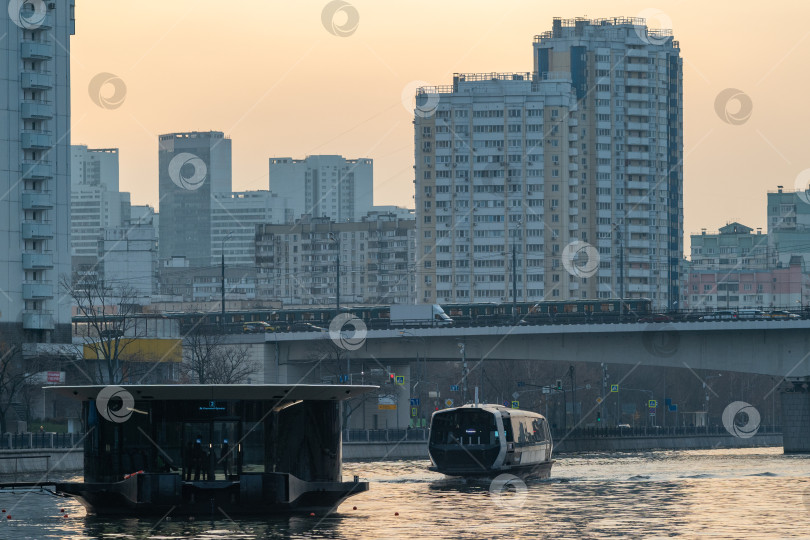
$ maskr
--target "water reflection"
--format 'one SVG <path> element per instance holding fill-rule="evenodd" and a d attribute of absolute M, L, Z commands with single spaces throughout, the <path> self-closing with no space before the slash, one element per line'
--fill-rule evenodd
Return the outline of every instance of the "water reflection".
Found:
<path fill-rule="evenodd" d="M 448 478 L 426 470 L 427 461 L 349 463 L 343 468 L 346 475 L 357 474 L 372 482 L 371 490 L 350 499 L 330 515 L 302 515 L 233 522 L 220 515 L 215 520 L 164 519 L 115 519 L 86 516 L 79 503 L 45 494 L 0 494 L 0 506 L 14 517 L 0 523 L 0 538 L 132 539 L 375 538 L 587 538 L 672 536 L 732 538 L 751 537 L 755 538 L 805 536 L 810 513 L 810 456 L 784 456 L 779 449 L 654 452 L 642 455 L 598 454 L 559 457 L 551 480 L 526 480 L 523 497 L 518 489 L 493 485 L 491 480 Z"/>

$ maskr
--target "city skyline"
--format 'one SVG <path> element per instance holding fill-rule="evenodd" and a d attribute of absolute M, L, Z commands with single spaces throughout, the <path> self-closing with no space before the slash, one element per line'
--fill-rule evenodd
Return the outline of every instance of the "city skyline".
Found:
<path fill-rule="evenodd" d="M 88 0 L 77 5 L 81 28 L 73 42 L 73 144 L 121 148 L 121 189 L 133 192 L 133 203 L 157 205 L 157 134 L 189 130 L 221 130 L 234 141 L 234 190 L 267 189 L 267 164 L 270 157 L 338 154 L 375 159 L 375 203 L 413 207 L 412 96 L 417 86 L 445 83 L 453 72 L 517 71 L 528 62 L 527 46 L 535 35 L 547 29 L 553 17 L 646 16 L 651 27 L 671 27 L 681 44 L 684 61 L 684 234 L 716 228 L 735 220 L 756 228 L 767 224 L 762 205 L 766 192 L 781 184 L 790 190 L 810 161 L 804 159 L 800 126 L 809 114 L 782 96 L 802 87 L 807 77 L 800 63 L 810 44 L 799 23 L 810 8 L 795 2 L 765 7 L 698 4 L 690 1 L 656 10 L 638 1 L 609 7 L 581 1 L 560 8 L 508 1 L 496 14 L 482 6 L 463 10 L 459 1 L 435 6 L 411 2 L 406 10 L 357 1 L 325 20 L 329 3 L 309 2 L 293 6 L 248 5 L 244 16 L 223 19 L 214 2 L 178 2 L 160 9 L 113 8 Z M 124 90 L 111 84 L 100 86 L 105 102 L 87 90 L 104 72 L 120 78 Z M 739 94 L 723 91 L 738 88 L 753 107 L 750 116 L 737 110 Z M 131 21 L 130 30 L 105 23 L 112 12 Z M 739 28 L 758 28 L 760 39 L 753 39 Z M 716 111 L 717 96 L 729 105 Z M 718 20 L 724 23 L 710 26 L 705 22 Z M 718 211 L 716 200 L 726 201 Z"/>

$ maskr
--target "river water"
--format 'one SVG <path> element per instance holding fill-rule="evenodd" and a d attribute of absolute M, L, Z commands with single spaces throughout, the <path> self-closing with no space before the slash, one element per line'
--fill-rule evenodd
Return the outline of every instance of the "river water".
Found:
<path fill-rule="evenodd" d="M 589 454 L 558 456 L 550 480 L 525 483 L 507 476 L 493 482 L 452 479 L 427 471 L 428 461 L 366 462 L 345 464 L 344 473 L 348 478 L 355 474 L 371 482 L 370 491 L 348 499 L 332 514 L 261 520 L 215 520 L 104 519 L 86 515 L 79 503 L 41 493 L 0 494 L 0 507 L 13 518 L 0 521 L 0 539 L 211 539 L 295 538 L 328 539 L 357 538 L 582 538 L 700 536 L 715 538 L 810 538 L 810 456 L 784 456 L 780 448 L 755 449 L 645 452 L 634 454 Z"/>

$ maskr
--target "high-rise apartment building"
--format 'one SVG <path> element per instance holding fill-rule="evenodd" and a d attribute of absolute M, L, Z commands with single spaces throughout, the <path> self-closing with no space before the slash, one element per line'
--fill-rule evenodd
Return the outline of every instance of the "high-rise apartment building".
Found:
<path fill-rule="evenodd" d="M 99 242 L 102 238 L 104 229 L 124 226 L 130 219 L 130 193 L 119 191 L 119 170 L 118 149 L 91 149 L 83 145 L 72 145 L 71 150 L 71 250 L 75 266 L 94 265 L 99 255 Z"/>
<path fill-rule="evenodd" d="M 340 300 L 342 305 L 361 303 L 389 304 L 394 303 L 414 303 L 414 275 L 412 269 L 415 244 L 415 223 L 413 219 L 400 219 L 396 215 L 371 213 L 360 221 L 336 223 L 328 218 L 313 218 L 306 216 L 292 224 L 259 226 L 256 232 L 256 257 L 259 268 L 258 283 L 260 298 L 278 300 L 286 304 L 334 305 L 338 291 L 338 272 L 340 276 Z"/>
<path fill-rule="evenodd" d="M 27 342 L 70 342 L 70 301 L 59 290 L 59 279 L 71 272 L 70 247 L 70 36 L 74 34 L 74 1 L 61 2 L 15 2 L 0 26 L 0 52 L 4 59 L 0 72 L 0 86 L 3 98 L 0 104 L 0 124 L 4 133 L 0 140 L 0 231 L 0 335 L 12 340 L 19 335 Z"/>
<path fill-rule="evenodd" d="M 788 265 L 794 256 L 800 256 L 806 268 L 810 268 L 810 190 L 805 186 L 805 190 L 793 191 L 786 191 L 779 185 L 777 191 L 767 193 L 768 238 L 771 251 L 782 266 Z"/>
<path fill-rule="evenodd" d="M 516 291 L 518 300 L 630 297 L 648 297 L 659 308 L 677 307 L 682 255 L 682 70 L 679 47 L 669 30 L 649 30 L 643 19 L 617 18 L 593 20 L 554 20 L 552 30 L 534 38 L 534 66 L 531 73 L 455 74 L 452 85 L 418 89 L 415 129 L 418 301 L 507 301 Z"/>
<path fill-rule="evenodd" d="M 167 260 L 173 257 L 185 257 L 192 267 L 210 266 L 212 258 L 212 230 L 211 219 L 214 194 L 232 192 L 231 153 L 231 140 L 220 131 L 173 133 L 159 136 L 159 181 L 160 209 L 159 232 L 159 260 Z"/>
<path fill-rule="evenodd" d="M 212 198 L 211 219 L 211 239 L 212 265 L 218 266 L 221 262 L 221 255 L 224 248 L 226 267 L 236 266 L 255 266 L 255 238 L 257 225 L 268 223 L 284 223 L 293 220 L 283 199 L 268 191 L 247 191 L 249 192 L 215 193 Z"/>
<path fill-rule="evenodd" d="M 373 208 L 373 160 L 364 158 L 349 159 L 336 155 L 313 155 L 300 160 L 286 157 L 269 159 L 269 187 L 271 192 L 285 200 L 295 219 L 306 214 L 317 217 L 327 217 L 338 222 L 358 221 Z"/>

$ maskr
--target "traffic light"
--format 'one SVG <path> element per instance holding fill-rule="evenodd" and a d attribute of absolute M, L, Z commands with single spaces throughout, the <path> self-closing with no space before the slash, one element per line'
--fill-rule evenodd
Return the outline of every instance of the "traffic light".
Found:
<path fill-rule="evenodd" d="M 597 422 L 601 422 L 601 413 L 599 412 L 597 412 L 596 422 L 597 420 Z"/>
<path fill-rule="evenodd" d="M 395 374 L 391 373 L 389 375 L 389 383 L 393 385 L 395 382 Z"/>
<path fill-rule="evenodd" d="M 556 381 L 556 389 L 558 390 L 562 390 L 562 381 L 563 380 L 559 379 L 557 380 Z"/>

